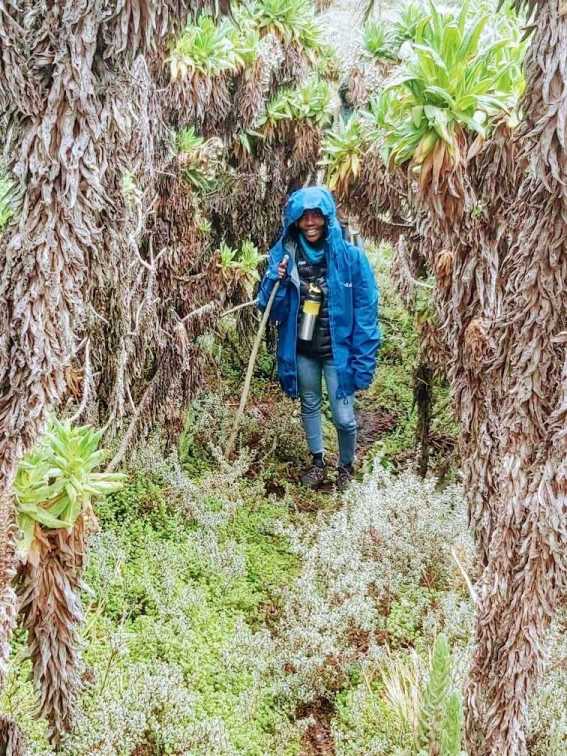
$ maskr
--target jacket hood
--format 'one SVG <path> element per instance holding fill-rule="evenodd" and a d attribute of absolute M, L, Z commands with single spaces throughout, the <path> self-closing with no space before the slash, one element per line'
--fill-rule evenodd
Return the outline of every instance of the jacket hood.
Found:
<path fill-rule="evenodd" d="M 294 192 L 289 196 L 284 213 L 284 236 L 288 232 L 291 226 L 298 221 L 306 210 L 320 210 L 325 218 L 327 225 L 327 233 L 331 232 L 334 227 L 340 227 L 336 215 L 336 205 L 331 193 L 326 187 L 314 186 L 301 189 Z"/>

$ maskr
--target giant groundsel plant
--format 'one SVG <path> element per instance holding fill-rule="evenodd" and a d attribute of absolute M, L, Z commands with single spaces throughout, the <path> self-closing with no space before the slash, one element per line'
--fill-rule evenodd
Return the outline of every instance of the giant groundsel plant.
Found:
<path fill-rule="evenodd" d="M 413 39 L 405 42 L 400 51 L 401 63 L 369 116 L 358 116 L 373 128 L 362 129 L 364 157 L 359 175 L 343 181 L 343 200 L 353 211 L 392 221 L 400 213 L 405 221 L 406 268 L 413 277 L 421 264 L 436 276 L 434 298 L 439 321 L 438 337 L 443 346 L 461 426 L 461 446 L 470 520 L 477 543 L 479 581 L 475 655 L 467 689 L 467 748 L 471 754 L 527 754 L 525 730 L 526 704 L 542 669 L 546 631 L 564 589 L 566 532 L 565 525 L 565 336 L 567 324 L 563 300 L 567 286 L 564 249 L 567 88 L 564 67 L 567 20 L 558 0 L 515 4 L 528 19 L 533 36 L 521 71 L 525 50 L 523 22 L 512 8 L 497 11 L 490 3 L 440 11 L 430 5 L 427 18 L 417 24 Z"/>
<path fill-rule="evenodd" d="M 57 743 L 72 724 L 76 701 L 80 688 L 79 650 L 78 631 L 82 616 L 80 593 L 86 546 L 86 537 L 95 520 L 91 500 L 120 489 L 125 476 L 121 474 L 96 471 L 106 457 L 105 451 L 99 448 L 101 433 L 86 427 L 72 427 L 70 423 L 53 421 L 40 441 L 20 462 L 14 485 L 18 526 L 22 535 L 17 547 L 20 563 L 17 587 L 23 624 L 28 632 L 28 645 L 33 667 L 33 677 L 39 699 L 38 713 L 49 721 L 51 742 Z"/>

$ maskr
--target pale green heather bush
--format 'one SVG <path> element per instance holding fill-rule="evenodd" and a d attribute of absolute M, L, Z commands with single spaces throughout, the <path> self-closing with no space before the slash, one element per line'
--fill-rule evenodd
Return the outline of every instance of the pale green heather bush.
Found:
<path fill-rule="evenodd" d="M 130 755 L 136 748 L 146 744 L 159 754 L 200 753 L 236 754 L 222 721 L 212 719 L 199 721 L 194 708 L 195 700 L 185 684 L 181 669 L 175 665 L 145 662 L 132 664 L 127 669 L 111 668 L 102 691 L 95 686 L 85 701 L 86 705 L 77 722 L 73 734 L 65 740 L 61 753 L 71 756 L 78 754 Z"/>
<path fill-rule="evenodd" d="M 288 507 L 260 497 L 260 485 L 241 479 L 249 464 L 244 454 L 234 465 L 223 464 L 202 477 L 198 484 L 188 478 L 175 455 L 165 461 L 152 443 L 134 461 L 124 488 L 97 506 L 101 530 L 92 538 L 86 581 L 89 587 L 84 596 L 87 617 L 83 632 L 86 687 L 81 698 L 81 714 L 73 732 L 65 741 L 63 753 L 78 756 L 101 753 L 129 756 L 135 752 L 154 754 L 250 754 L 297 754 L 302 731 L 277 707 L 267 680 L 272 668 L 273 640 L 259 620 L 272 595 L 295 576 L 297 560 L 273 523 L 287 518 Z M 25 677 L 29 672 L 25 664 L 15 664 L 0 706 L 17 718 L 32 743 L 32 753 L 48 755 L 44 723 L 33 721 L 34 696 Z"/>
<path fill-rule="evenodd" d="M 470 539 L 466 536 L 464 506 L 460 489 L 453 486 L 437 491 L 433 480 L 423 480 L 406 471 L 395 478 L 377 463 L 362 485 L 353 485 L 342 509 L 325 522 L 315 523 L 310 540 L 295 544 L 303 559 L 303 568 L 297 583 L 286 593 L 279 642 L 280 665 L 291 672 L 281 687 L 304 701 L 320 695 L 330 695 L 347 685 L 349 677 L 361 662 L 367 665 L 378 664 L 385 647 L 431 642 L 422 635 L 426 629 L 436 632 L 443 613 L 438 599 L 451 594 L 453 605 L 467 599 L 464 583 L 451 556 L 451 547 L 456 546 L 469 570 L 472 551 Z M 437 618 L 428 616 L 433 605 Z"/>
<path fill-rule="evenodd" d="M 332 724 L 337 756 L 407 756 L 413 752 L 419 712 L 434 638 L 443 631 L 452 649 L 455 688 L 462 684 L 470 653 L 473 605 L 450 550 L 454 548 L 465 571 L 471 574 L 471 542 L 466 534 L 464 506 L 458 486 L 438 490 L 433 480 L 424 481 L 407 472 L 394 477 L 377 462 L 362 484 L 354 484 L 342 502 L 328 500 L 339 512 L 298 513 L 288 492 L 281 500 L 266 496 L 261 468 L 249 480 L 254 453 L 242 452 L 234 464 L 224 463 L 213 443 L 198 478 L 191 479 L 175 454 L 165 459 L 152 441 L 131 462 L 125 487 L 96 506 L 101 528 L 91 542 L 84 600 L 87 616 L 83 631 L 85 687 L 77 726 L 62 745 L 65 756 L 156 754 L 287 756 L 300 753 L 304 722 L 295 721 L 298 705 L 325 696 L 334 702 L 336 714 Z M 567 728 L 563 706 L 567 689 L 565 621 L 561 617 L 554 632 L 545 681 L 531 708 L 530 752 L 540 756 L 562 755 Z M 34 697 L 29 679 L 30 665 L 23 658 L 24 636 L 17 632 L 12 670 L 0 701 L 1 709 L 16 718 L 30 740 L 32 754 L 50 756 L 44 721 L 33 721 Z M 199 442 L 190 453 L 203 450 Z"/>

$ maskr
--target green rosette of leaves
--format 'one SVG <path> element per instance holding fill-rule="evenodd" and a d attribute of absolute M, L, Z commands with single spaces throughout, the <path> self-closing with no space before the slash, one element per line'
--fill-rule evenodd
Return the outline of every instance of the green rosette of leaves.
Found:
<path fill-rule="evenodd" d="M 445 142 L 451 154 L 457 149 L 455 134 L 459 128 L 474 132 L 482 139 L 486 138 L 494 117 L 507 115 L 511 122 L 515 122 L 518 106 L 525 84 L 522 72 L 522 60 L 527 46 L 521 38 L 521 23 L 512 11 L 499 13 L 495 16 L 474 10 L 466 1 L 459 10 L 438 10 L 433 3 L 429 3 L 430 13 L 416 24 L 411 40 L 405 42 L 398 55 L 403 58 L 400 68 L 387 82 L 373 113 L 383 132 L 387 159 L 391 158 L 396 164 L 402 164 L 411 159 L 417 167 L 424 162 L 440 140 Z"/>
<path fill-rule="evenodd" d="M 70 423 L 53 420 L 42 439 L 24 458 L 19 466 L 14 485 L 17 519 L 21 537 L 17 545 L 19 554 L 25 558 L 31 550 L 37 526 L 49 529 L 71 529 L 81 513 L 91 512 L 91 499 L 109 494 L 120 489 L 126 476 L 120 473 L 95 472 L 106 457 L 107 451 L 99 448 L 102 433 L 87 426 L 72 427 Z"/>

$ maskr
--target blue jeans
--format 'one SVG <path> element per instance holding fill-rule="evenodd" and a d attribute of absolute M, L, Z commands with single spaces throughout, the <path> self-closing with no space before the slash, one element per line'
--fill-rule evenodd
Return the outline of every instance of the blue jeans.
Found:
<path fill-rule="evenodd" d="M 321 418 L 322 392 L 322 377 L 324 373 L 334 425 L 337 431 L 339 446 L 339 465 L 352 464 L 355 455 L 357 426 L 354 410 L 354 395 L 341 399 L 336 398 L 338 387 L 337 373 L 333 360 L 322 360 L 297 354 L 298 387 L 301 404 L 301 414 L 303 426 L 309 448 L 312 454 L 324 453 Z"/>

